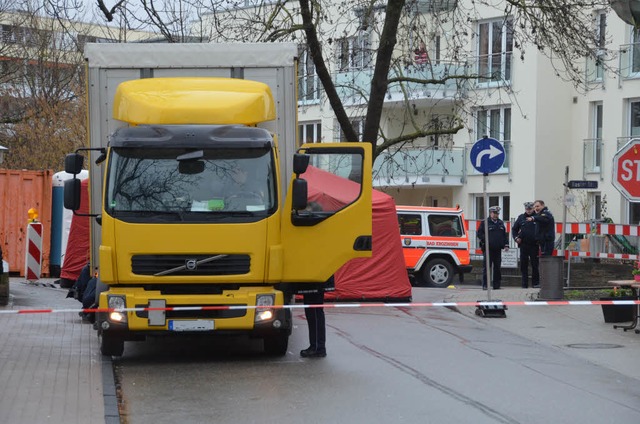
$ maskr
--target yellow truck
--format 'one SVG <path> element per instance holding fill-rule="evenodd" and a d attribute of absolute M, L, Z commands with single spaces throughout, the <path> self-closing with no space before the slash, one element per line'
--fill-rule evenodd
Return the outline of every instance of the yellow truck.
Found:
<path fill-rule="evenodd" d="M 84 168 L 84 151 L 89 155 L 91 235 L 91 265 L 99 274 L 96 322 L 102 355 L 123 355 L 125 341 L 142 340 L 149 335 L 201 335 L 223 343 L 219 336 L 240 334 L 263 339 L 266 354 L 285 355 L 292 326 L 291 303 L 296 292 L 324 282 L 350 258 L 371 256 L 371 153 L 369 143 L 324 143 L 299 145 L 297 141 L 297 45 L 296 44 L 87 44 L 85 54 L 87 62 L 89 146 L 65 157 L 65 170 L 76 175 Z M 323 199 L 322 182 L 337 180 L 359 187 L 350 198 L 339 200 L 338 206 L 318 211 L 316 199 Z M 76 210 L 80 207 L 80 181 L 74 178 L 65 182 L 65 207 Z M 336 178 L 311 178 L 320 174 L 333 174 Z"/>

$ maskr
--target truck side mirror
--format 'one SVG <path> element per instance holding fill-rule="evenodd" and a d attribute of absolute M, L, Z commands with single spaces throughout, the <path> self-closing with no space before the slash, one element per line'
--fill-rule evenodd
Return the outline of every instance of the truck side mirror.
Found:
<path fill-rule="evenodd" d="M 81 190 L 81 180 L 75 178 L 64 181 L 64 199 L 63 203 L 65 208 L 74 211 L 78 210 L 80 208 Z"/>
<path fill-rule="evenodd" d="M 83 168 L 84 156 L 76 153 L 66 154 L 65 161 L 65 172 L 76 175 L 80 173 Z"/>
<path fill-rule="evenodd" d="M 304 210 L 307 206 L 307 200 L 308 190 L 307 181 L 300 178 L 295 178 L 292 183 L 292 209 L 297 210 L 295 211 Z"/>
<path fill-rule="evenodd" d="M 293 170 L 294 174 L 298 175 L 302 174 L 306 171 L 309 164 L 310 159 L 309 155 L 305 154 L 295 153 L 293 159 Z"/>

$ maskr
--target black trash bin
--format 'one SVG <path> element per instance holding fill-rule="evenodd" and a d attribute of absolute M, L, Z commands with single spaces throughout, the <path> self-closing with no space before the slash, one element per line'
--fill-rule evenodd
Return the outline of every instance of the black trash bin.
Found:
<path fill-rule="evenodd" d="M 548 256 L 541 256 L 539 261 L 540 281 L 540 287 L 539 298 L 547 300 L 563 300 L 563 263 L 564 259 L 562 257 Z"/>

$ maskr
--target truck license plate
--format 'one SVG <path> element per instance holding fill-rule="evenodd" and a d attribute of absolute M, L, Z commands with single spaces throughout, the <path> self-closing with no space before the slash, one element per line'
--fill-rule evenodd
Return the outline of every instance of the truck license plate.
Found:
<path fill-rule="evenodd" d="M 214 329 L 214 320 L 169 320 L 168 325 L 170 331 L 209 331 Z"/>

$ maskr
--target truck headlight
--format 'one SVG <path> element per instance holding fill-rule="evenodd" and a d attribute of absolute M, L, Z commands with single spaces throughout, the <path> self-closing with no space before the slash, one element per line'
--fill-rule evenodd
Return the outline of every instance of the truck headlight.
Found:
<path fill-rule="evenodd" d="M 274 312 L 272 307 L 275 301 L 275 295 L 271 294 L 256 295 L 256 307 L 255 322 L 260 322 L 270 320 L 274 317 Z"/>
<path fill-rule="evenodd" d="M 107 297 L 109 309 L 126 309 L 126 301 L 125 296 L 115 295 L 108 295 Z M 126 323 L 127 319 L 126 312 L 113 311 L 109 313 L 109 320 L 115 322 L 122 323 Z"/>

